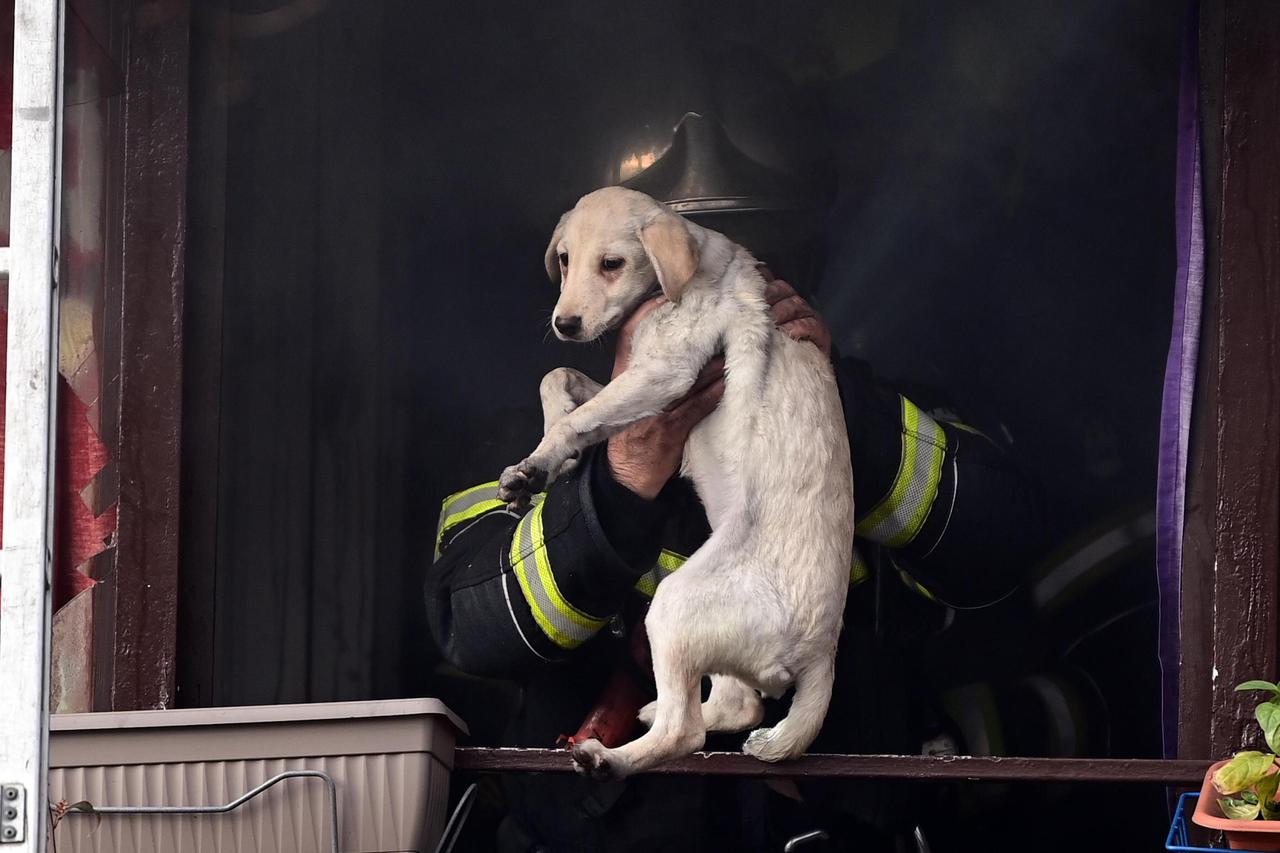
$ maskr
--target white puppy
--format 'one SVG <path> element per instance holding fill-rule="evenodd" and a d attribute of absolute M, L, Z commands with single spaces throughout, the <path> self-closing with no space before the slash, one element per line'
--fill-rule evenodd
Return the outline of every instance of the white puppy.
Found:
<path fill-rule="evenodd" d="M 659 285 L 668 300 L 637 325 L 629 367 L 605 387 L 564 367 L 549 374 L 541 384 L 547 433 L 529 458 L 503 471 L 500 496 L 518 509 L 583 449 L 664 408 L 689 391 L 705 362 L 723 351 L 727 373 L 723 401 L 688 437 L 682 470 L 695 484 L 713 531 L 707 542 L 657 589 L 646 619 L 658 697 L 640 716 L 651 727 L 642 737 L 615 750 L 590 740 L 572 750 L 578 771 L 600 778 L 619 778 L 701 748 L 707 731 L 739 731 L 759 725 L 763 711 L 757 691 L 775 697 L 795 685 L 789 714 L 779 725 L 751 732 L 743 751 L 769 762 L 797 757 L 813 742 L 824 719 L 832 690 L 834 657 L 846 595 L 853 538 L 853 485 L 847 434 L 833 371 L 818 347 L 791 339 L 775 328 L 763 295 L 766 285 L 751 254 L 722 235 L 687 221 L 648 196 L 618 187 L 587 194 L 559 222 L 546 253 L 548 274 L 562 284 L 552 323 L 562 340 L 589 341 L 620 325 Z M 700 705 L 700 678 L 712 674 L 711 697 Z"/>

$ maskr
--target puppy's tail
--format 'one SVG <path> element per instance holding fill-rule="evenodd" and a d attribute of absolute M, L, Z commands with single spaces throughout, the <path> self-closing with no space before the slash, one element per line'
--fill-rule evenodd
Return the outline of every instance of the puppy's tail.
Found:
<path fill-rule="evenodd" d="M 831 698 L 834 673 L 834 660 L 829 658 L 804 670 L 797 676 L 795 693 L 787 717 L 772 728 L 757 729 L 745 741 L 743 751 L 763 761 L 774 762 L 792 759 L 801 755 L 815 740 L 823 724 Z"/>

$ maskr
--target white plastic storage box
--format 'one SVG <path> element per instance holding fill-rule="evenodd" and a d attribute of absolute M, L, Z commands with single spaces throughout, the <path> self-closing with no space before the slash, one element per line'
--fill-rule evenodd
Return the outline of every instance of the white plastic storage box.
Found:
<path fill-rule="evenodd" d="M 435 699 L 405 700 L 58 715 L 52 716 L 50 740 L 50 802 L 87 802 L 97 807 L 220 806 L 232 802 L 268 780 L 288 771 L 317 771 L 332 778 L 336 792 L 340 853 L 430 853 L 444 829 L 455 739 L 466 727 L 447 707 Z M 287 778 L 233 809 L 221 814 L 67 814 L 57 825 L 55 836 L 58 853 L 328 853 L 332 849 L 333 815 L 328 782 L 317 775 Z"/>

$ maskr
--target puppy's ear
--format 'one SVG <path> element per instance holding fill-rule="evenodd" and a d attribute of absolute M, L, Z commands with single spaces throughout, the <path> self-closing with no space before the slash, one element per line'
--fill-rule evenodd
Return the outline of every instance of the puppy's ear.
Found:
<path fill-rule="evenodd" d="M 561 275 L 557 247 L 563 237 L 566 224 L 571 211 L 563 213 L 554 230 L 544 256 L 544 263 L 549 279 L 555 284 L 561 284 Z"/>
<path fill-rule="evenodd" d="M 661 289 L 668 300 L 678 303 L 686 286 L 696 273 L 699 261 L 697 245 L 684 218 L 665 209 L 641 229 L 640 238 L 649 260 L 656 272 Z"/>

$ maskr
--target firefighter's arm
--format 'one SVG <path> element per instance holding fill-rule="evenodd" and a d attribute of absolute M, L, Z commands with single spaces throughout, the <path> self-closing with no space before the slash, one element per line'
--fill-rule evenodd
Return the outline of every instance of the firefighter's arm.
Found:
<path fill-rule="evenodd" d="M 581 465 L 549 488 L 522 518 L 507 511 L 494 483 L 454 495 L 445 501 L 437 536 L 439 558 L 428 574 L 426 594 L 429 627 L 440 650 L 458 669 L 480 675 L 518 675 L 529 667 L 564 659 L 593 638 L 628 602 L 633 590 L 649 597 L 661 576 L 675 567 L 676 555 L 661 550 L 663 527 L 671 508 L 661 494 L 679 468 L 688 432 L 716 407 L 723 392 L 723 366 L 716 362 L 703 370 L 691 391 L 667 411 L 637 423 L 584 454 Z M 654 300 L 636 311 L 621 331 L 613 375 L 625 371 L 635 324 L 660 304 Z"/>
<path fill-rule="evenodd" d="M 858 536 L 891 548 L 898 562 L 909 567 L 913 578 L 940 600 L 962 607 L 977 607 L 1002 597 L 1021 580 L 1043 535 L 1043 503 L 1037 482 L 996 443 L 968 426 L 933 418 L 910 400 L 878 384 L 865 365 L 850 359 L 835 363 L 851 440 Z"/>
<path fill-rule="evenodd" d="M 456 494 L 445 500 L 437 535 L 438 558 L 427 574 L 425 593 L 428 624 L 437 647 L 451 664 L 471 674 L 516 678 L 530 669 L 566 659 L 596 636 L 628 602 L 635 588 L 658 561 L 664 509 L 658 501 L 647 501 L 614 481 L 600 447 L 586 453 L 579 467 L 553 484 L 522 517 L 510 513 L 496 496 L 497 483 L 489 483 Z"/>

